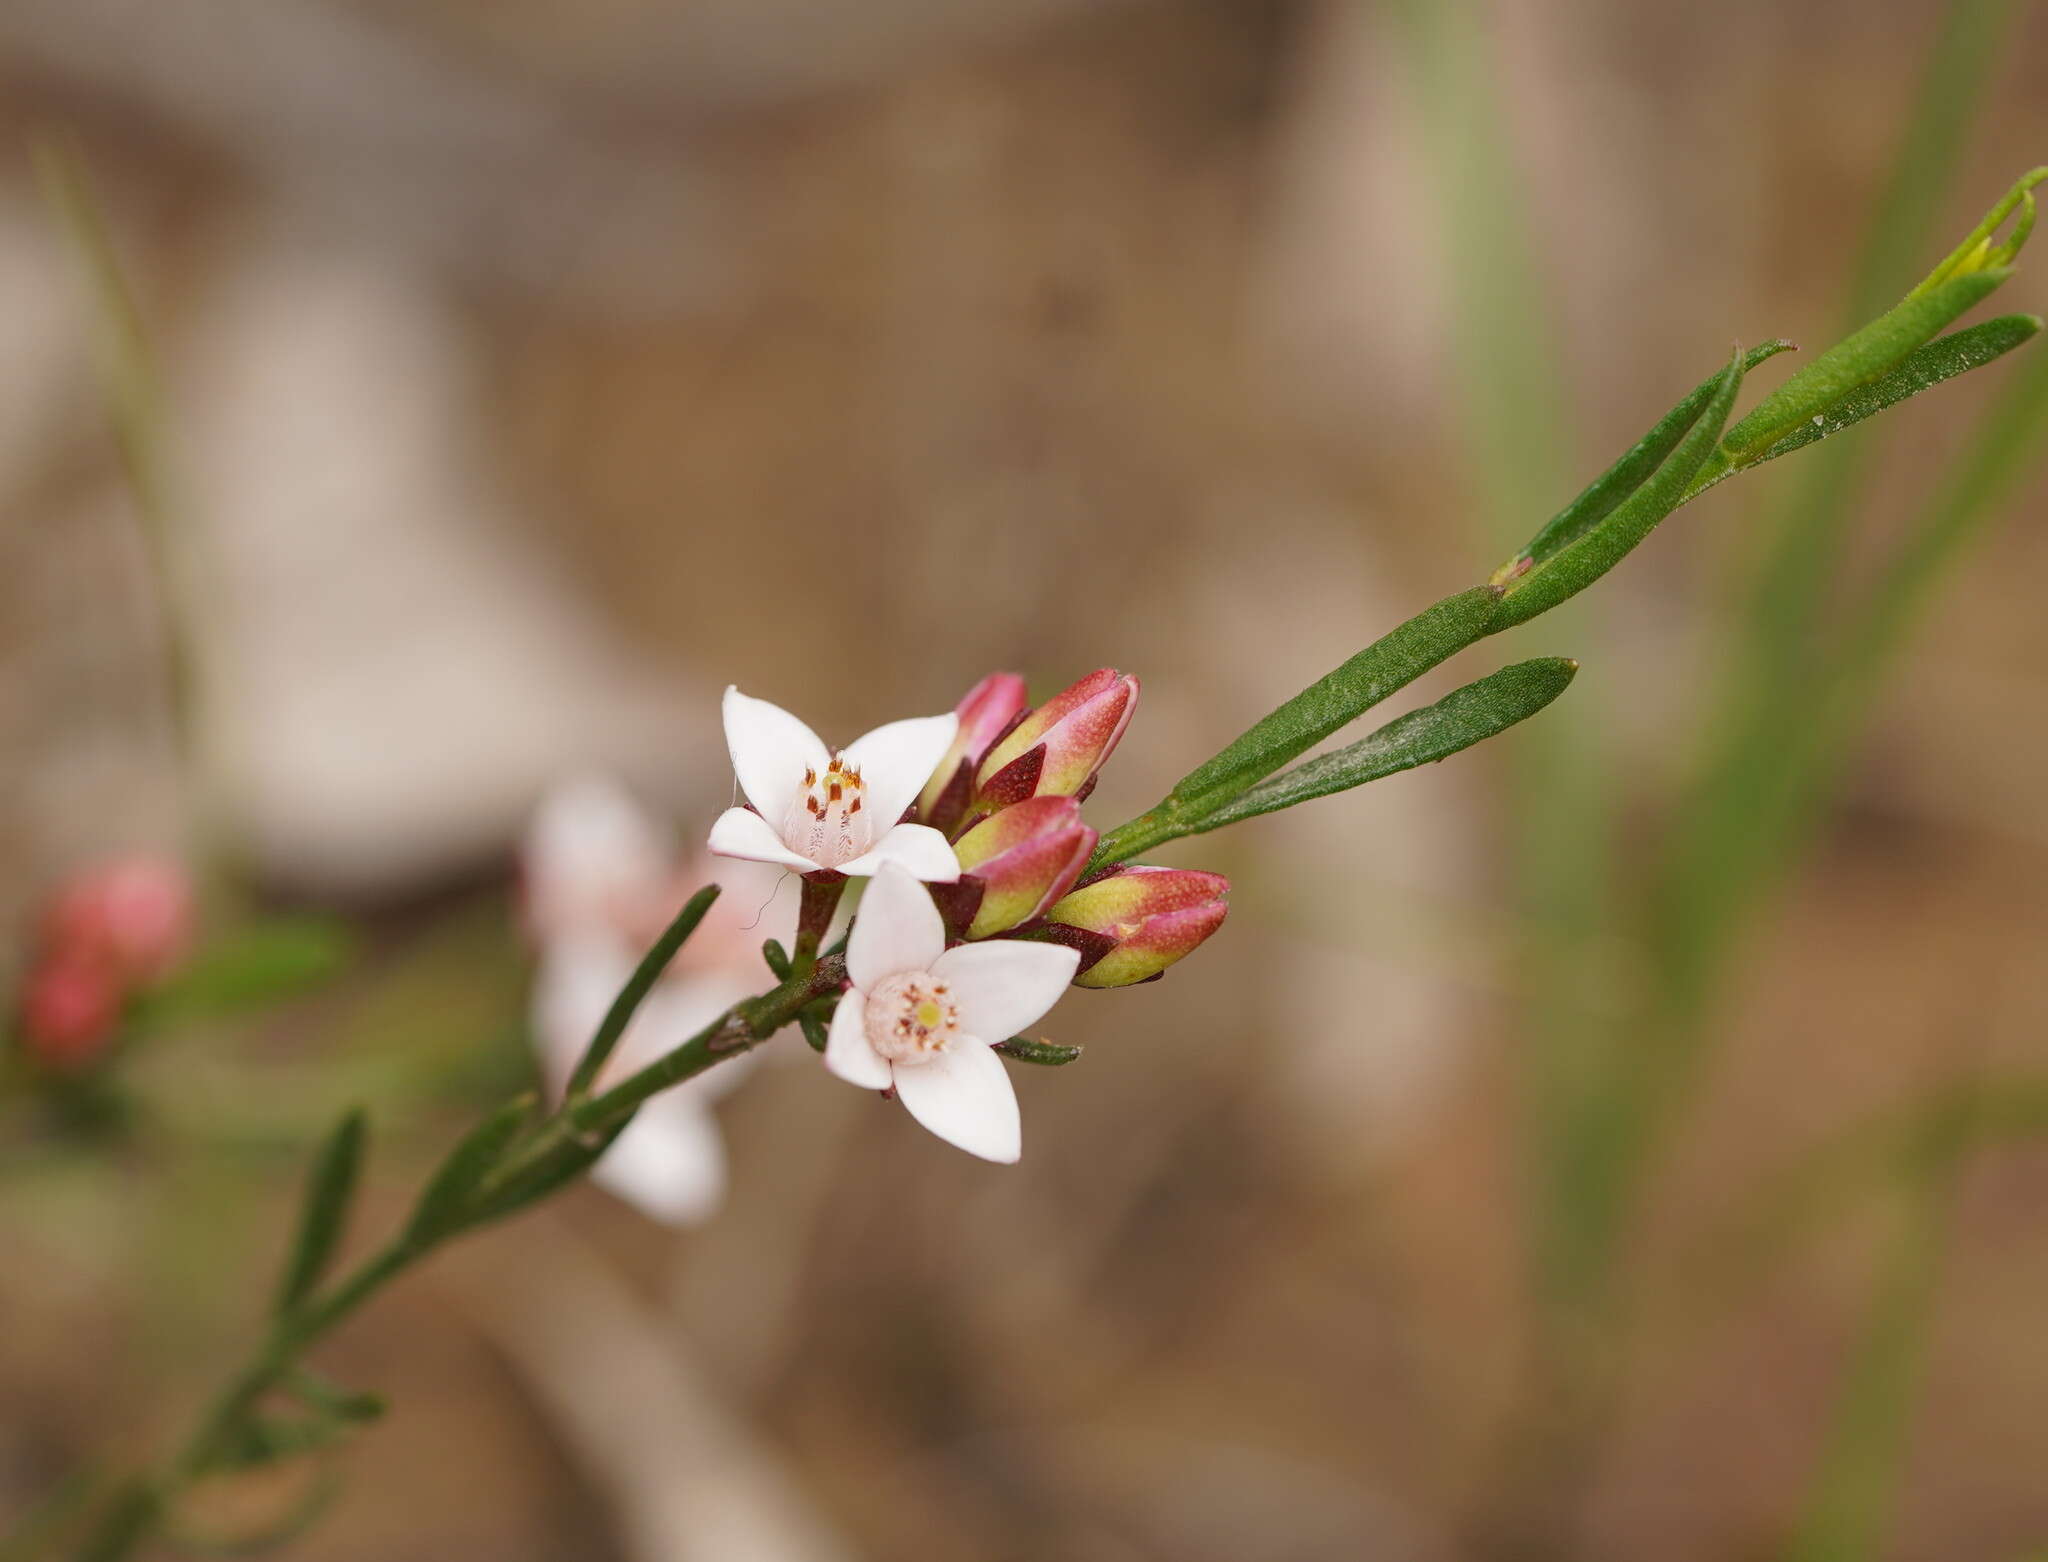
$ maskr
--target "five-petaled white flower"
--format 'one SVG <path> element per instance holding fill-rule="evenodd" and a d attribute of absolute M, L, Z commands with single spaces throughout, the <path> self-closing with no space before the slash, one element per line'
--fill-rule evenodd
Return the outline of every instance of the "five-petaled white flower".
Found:
<path fill-rule="evenodd" d="M 1054 1005 L 1076 972 L 1078 953 L 1061 945 L 994 940 L 947 949 L 943 921 L 927 889 L 895 863 L 885 863 L 875 874 L 858 907 L 846 955 L 851 987 L 841 998 L 831 1024 L 825 1060 L 832 1072 L 857 1085 L 878 1090 L 892 1088 L 920 1124 L 954 1145 L 994 1162 L 1015 1162 L 1022 1151 L 1018 1105 L 1004 1066 L 991 1047 L 1037 1021 Z"/>
<path fill-rule="evenodd" d="M 956 714 L 902 720 L 874 729 L 839 753 L 832 753 L 807 725 L 781 708 L 728 687 L 724 697 L 724 724 L 734 769 L 752 808 L 731 808 L 716 821 L 709 838 L 709 849 L 722 855 L 777 864 L 804 872 L 827 870 L 854 876 L 872 876 L 884 862 L 896 863 L 920 880 L 954 882 L 960 871 L 953 849 L 936 829 L 900 821 L 954 741 L 959 724 Z"/>

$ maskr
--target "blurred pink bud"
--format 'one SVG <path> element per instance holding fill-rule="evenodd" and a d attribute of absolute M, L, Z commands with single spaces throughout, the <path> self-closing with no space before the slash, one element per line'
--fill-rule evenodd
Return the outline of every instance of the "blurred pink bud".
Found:
<path fill-rule="evenodd" d="M 121 994 L 116 975 L 104 962 L 85 952 L 71 952 L 47 959 L 30 974 L 20 1001 L 21 1040 L 28 1053 L 47 1068 L 67 1072 L 83 1069 L 100 1058 L 113 1034 L 121 1006 Z"/>
<path fill-rule="evenodd" d="M 1072 931 L 1058 940 L 1081 951 L 1081 963 L 1074 985 L 1096 988 L 1120 987 L 1151 979 L 1198 946 L 1223 923 L 1227 910 L 1228 880 L 1222 876 L 1204 871 L 1147 866 L 1124 867 L 1063 897 L 1044 914 L 1049 924 Z"/>
<path fill-rule="evenodd" d="M 195 919 L 194 892 L 187 872 L 176 860 L 140 853 L 109 862 L 74 877 L 56 893 L 45 915 L 43 937 L 54 962 L 91 961 L 106 967 L 115 985 L 143 985 L 162 980 L 182 962 L 191 947 Z"/>
<path fill-rule="evenodd" d="M 1131 719 L 1139 688 L 1137 678 L 1103 668 L 1083 678 L 1030 713 L 991 749 L 980 765 L 976 806 L 987 813 L 1035 796 L 1082 796 L 1100 767 L 1114 749 Z"/>
<path fill-rule="evenodd" d="M 1074 885 L 1095 847 L 1098 834 L 1081 821 L 1080 806 L 1074 798 L 1046 796 L 1032 799 L 1000 811 L 967 831 L 954 846 L 963 872 L 981 883 L 983 894 L 964 935 L 970 940 L 985 938 L 1039 916 Z"/>
<path fill-rule="evenodd" d="M 983 755 L 1015 723 L 1028 706 L 1025 681 L 1017 673 L 995 672 L 978 682 L 955 707 L 960 724 L 956 738 L 924 787 L 917 804 L 919 820 L 949 834 L 965 814 L 972 797 L 975 772 Z"/>

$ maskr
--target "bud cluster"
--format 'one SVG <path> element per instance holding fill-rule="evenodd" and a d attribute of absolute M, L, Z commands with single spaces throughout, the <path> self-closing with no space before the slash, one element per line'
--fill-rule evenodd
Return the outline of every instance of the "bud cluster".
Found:
<path fill-rule="evenodd" d="M 1080 956 L 1076 986 L 1121 987 L 1155 978 L 1214 931 L 1226 916 L 1227 879 L 1212 873 L 1149 866 L 1105 868 L 1082 882 L 1099 840 L 1080 809 L 1132 718 L 1139 690 L 1138 679 L 1107 668 L 1091 673 L 1034 709 L 1028 705 L 1024 681 L 1014 673 L 993 673 L 970 690 L 957 707 L 958 736 L 919 797 L 918 818 L 950 839 L 962 873 L 958 884 L 932 886 L 955 936 L 971 941 L 1004 936 L 1075 947 Z"/>
<path fill-rule="evenodd" d="M 182 866 L 166 858 L 140 854 L 105 863 L 72 877 L 51 896 L 42 915 L 36 950 L 19 999 L 19 1033 L 24 1048 L 40 1064 L 58 1072 L 75 1072 L 98 1062 L 112 1041 L 124 1007 L 133 995 L 170 977 L 189 952 L 194 922 L 194 895 Z"/>

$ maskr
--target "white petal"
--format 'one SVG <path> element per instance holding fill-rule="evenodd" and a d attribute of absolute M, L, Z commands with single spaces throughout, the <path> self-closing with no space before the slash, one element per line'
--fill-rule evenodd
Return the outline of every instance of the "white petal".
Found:
<path fill-rule="evenodd" d="M 726 1161 L 721 1134 L 710 1112 L 679 1089 L 648 1102 L 607 1151 L 593 1171 L 593 1180 L 655 1219 L 671 1225 L 691 1224 L 710 1216 L 722 1201 L 726 1185 Z"/>
<path fill-rule="evenodd" d="M 733 766 L 743 790 L 756 809 L 779 830 L 800 793 L 806 768 L 822 775 L 830 759 L 824 744 L 802 720 L 768 701 L 748 697 L 729 685 L 723 701 L 724 726 Z"/>
<path fill-rule="evenodd" d="M 883 863 L 896 863 L 917 878 L 930 882 L 952 883 L 958 879 L 960 871 L 956 854 L 940 832 L 925 825 L 899 824 L 885 834 L 868 853 L 837 866 L 837 872 L 852 876 L 866 876 L 876 873 Z"/>
<path fill-rule="evenodd" d="M 891 1081 L 891 1066 L 876 1053 L 865 1034 L 866 1000 L 857 989 L 843 995 L 833 1016 L 824 1057 L 827 1067 L 839 1077 L 864 1088 L 879 1090 L 887 1088 Z"/>
<path fill-rule="evenodd" d="M 1043 1017 L 1062 996 L 1078 967 L 1078 952 L 1058 945 L 1010 940 L 966 944 L 945 952 L 930 969 L 950 986 L 963 1029 L 998 1040 L 1009 1038 Z"/>
<path fill-rule="evenodd" d="M 926 784 L 958 733 L 959 718 L 950 712 L 940 716 L 906 719 L 884 725 L 862 736 L 845 750 L 845 758 L 858 770 L 866 787 L 866 802 L 879 826 L 895 825 Z"/>
<path fill-rule="evenodd" d="M 1013 1164 L 1021 1155 L 1021 1124 L 1015 1093 L 1001 1060 L 988 1046 L 965 1036 L 933 1061 L 894 1070 L 898 1097 L 917 1121 L 940 1138 L 986 1160 Z"/>
<path fill-rule="evenodd" d="M 745 808 L 733 808 L 720 815 L 710 833 L 707 845 L 714 854 L 777 864 L 807 872 L 816 870 L 819 864 L 787 849 L 777 832 L 759 815 Z"/>
<path fill-rule="evenodd" d="M 924 885 L 895 862 L 884 862 L 863 894 L 854 922 L 847 953 L 848 972 L 855 986 L 865 992 L 888 976 L 907 971 L 930 970 L 944 951 L 944 927 L 939 913 Z"/>

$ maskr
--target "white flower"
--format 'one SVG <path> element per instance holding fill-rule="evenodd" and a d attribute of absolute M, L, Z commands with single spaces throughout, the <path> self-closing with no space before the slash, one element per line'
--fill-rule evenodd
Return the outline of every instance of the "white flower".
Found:
<path fill-rule="evenodd" d="M 879 727 L 838 753 L 832 753 L 806 724 L 781 708 L 728 687 L 724 697 L 724 724 L 735 773 L 753 809 L 731 808 L 714 823 L 708 846 L 717 854 L 776 864 L 803 872 L 830 870 L 851 876 L 872 876 L 884 862 L 896 863 L 920 880 L 952 883 L 960 874 L 955 854 L 941 833 L 929 827 L 899 822 L 952 744 L 959 726 L 956 714 L 902 720 Z"/>
<path fill-rule="evenodd" d="M 559 1094 L 627 977 L 695 884 L 677 869 L 671 838 L 619 786 L 605 778 L 585 778 L 554 788 L 535 813 L 522 853 L 528 927 L 537 944 L 538 964 L 530 1002 L 531 1027 L 550 1086 Z M 717 876 L 725 892 L 637 1012 L 597 1082 L 598 1089 L 644 1066 L 759 989 L 767 978 L 759 941 L 772 935 L 788 942 L 795 929 L 795 894 L 776 894 L 780 872 L 729 862 Z M 745 1076 L 754 1060 L 749 1057 L 723 1063 L 646 1101 L 594 1169 L 593 1180 L 658 1221 L 685 1225 L 709 1217 L 723 1200 L 727 1158 L 711 1106 Z"/>
<path fill-rule="evenodd" d="M 878 1090 L 892 1087 L 914 1118 L 940 1138 L 987 1160 L 1014 1163 L 1022 1152 L 1018 1105 L 1003 1064 L 990 1047 L 1034 1023 L 1054 1005 L 1076 972 L 1078 954 L 1060 945 L 995 940 L 946 949 L 943 923 L 928 891 L 901 867 L 889 862 L 877 871 L 860 903 L 846 954 L 851 988 L 842 996 L 831 1025 L 824 1061 L 833 1072 L 856 1085 Z"/>

